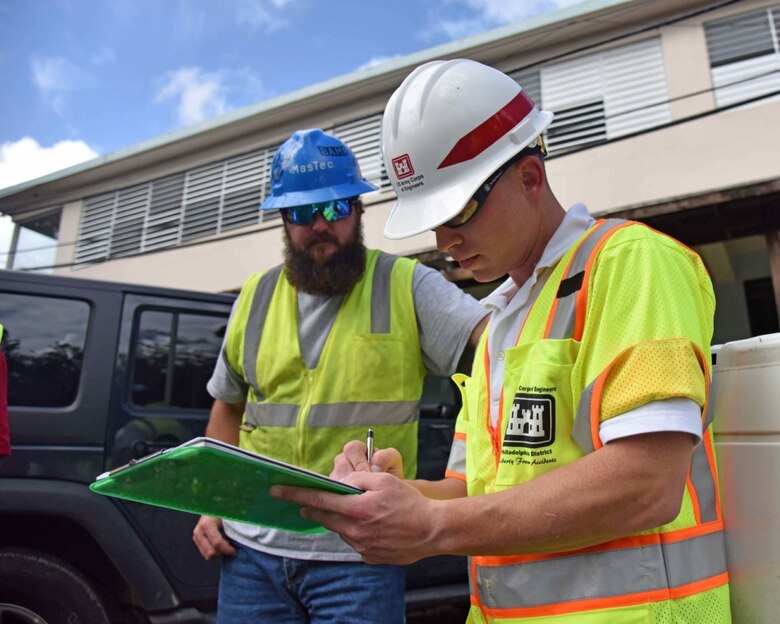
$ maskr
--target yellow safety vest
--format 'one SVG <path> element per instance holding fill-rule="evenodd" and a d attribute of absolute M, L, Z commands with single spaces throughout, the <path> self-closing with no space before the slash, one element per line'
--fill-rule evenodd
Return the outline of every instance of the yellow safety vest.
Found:
<path fill-rule="evenodd" d="M 528 315 L 515 347 L 505 350 L 503 389 L 497 427 L 490 424 L 490 368 L 485 331 L 475 359 L 472 377 L 456 376 L 464 396 L 448 475 L 466 479 L 469 496 L 498 492 L 531 480 L 600 448 L 599 425 L 608 419 L 652 401 L 673 397 L 690 397 L 706 410 L 710 372 L 709 349 L 714 301 L 709 278 L 697 254 L 675 241 L 642 225 L 613 218 L 597 222 L 557 264 Z M 537 555 L 470 557 L 471 603 L 469 622 L 533 622 L 537 624 L 719 624 L 731 621 L 724 540 L 711 427 L 703 420 L 703 441 L 695 449 L 680 514 L 665 526 L 581 550 Z M 653 280 L 634 279 L 648 272 L 659 277 Z"/>
<path fill-rule="evenodd" d="M 243 287 L 228 332 L 226 354 L 230 366 L 248 383 L 249 387 L 239 446 L 324 474 L 331 473 L 334 458 L 351 439 L 365 439 L 367 427 L 373 428 L 378 447 L 395 447 L 402 453 L 407 477 L 416 475 L 418 410 L 424 372 L 412 290 L 414 261 L 367 249 L 366 271 L 361 279 L 344 298 L 315 369 L 306 368 L 299 346 L 297 292 L 285 277 L 282 267 L 251 276 Z"/>

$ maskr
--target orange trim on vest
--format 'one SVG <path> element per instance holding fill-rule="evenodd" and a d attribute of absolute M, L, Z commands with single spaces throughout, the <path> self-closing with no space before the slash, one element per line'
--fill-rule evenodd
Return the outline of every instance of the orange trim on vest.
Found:
<path fill-rule="evenodd" d="M 673 599 L 679 599 L 716 588 L 729 582 L 729 576 L 728 572 L 724 572 L 715 576 L 688 584 L 670 589 L 669 593 Z"/>
<path fill-rule="evenodd" d="M 482 566 L 494 566 L 498 567 L 507 565 L 527 563 L 591 553 L 659 545 L 663 543 L 672 543 L 725 530 L 722 521 L 718 520 L 683 529 L 661 534 L 636 535 L 620 538 L 585 548 L 553 553 L 546 553 L 522 555 L 493 556 L 482 556 L 472 557 L 472 563 L 477 562 Z"/>
<path fill-rule="evenodd" d="M 503 388 L 500 396 L 499 411 L 499 416 L 496 428 L 492 426 L 490 414 L 491 402 L 491 374 L 488 342 L 486 339 L 485 344 L 483 365 L 486 372 L 486 395 L 487 399 L 486 403 L 485 424 L 491 444 L 496 466 L 498 468 L 501 454 L 498 431 L 500 431 L 499 427 L 501 422 L 501 413 L 503 405 Z"/>
<path fill-rule="evenodd" d="M 445 470 L 445 478 L 448 477 L 454 478 L 462 481 L 465 482 L 467 481 L 465 474 L 459 473 L 454 471 L 450 469 L 446 469 L 448 470 Z"/>
<path fill-rule="evenodd" d="M 590 611 L 601 609 L 611 609 L 632 606 L 649 602 L 658 602 L 682 598 L 698 593 L 716 588 L 728 583 L 728 573 L 723 573 L 716 576 L 670 590 L 669 589 L 653 590 L 606 598 L 586 599 L 545 606 L 503 609 L 484 607 L 477 602 L 483 612 L 494 618 L 523 618 L 560 615 L 577 612 Z"/>
<path fill-rule="evenodd" d="M 575 308 L 575 324 L 572 337 L 575 341 L 580 342 L 582 338 L 587 308 L 588 288 L 588 282 L 592 266 L 602 247 L 612 235 L 623 228 L 633 224 L 633 222 L 627 221 L 614 227 L 604 236 L 599 240 L 589 256 L 584 269 L 585 277 L 583 281 L 583 287 L 577 292 L 577 302 Z"/>
<path fill-rule="evenodd" d="M 689 469 L 688 475 L 686 479 L 686 486 L 691 502 L 695 521 L 699 526 L 701 523 L 701 509 L 698 497 L 697 492 L 691 478 Z"/>
<path fill-rule="evenodd" d="M 562 274 L 564 278 L 568 273 L 569 269 L 574 261 L 580 248 L 589 237 L 593 233 L 601 227 L 605 221 L 604 219 L 599 219 L 587 233 L 581 239 L 574 250 L 569 259 L 569 261 Z M 543 339 L 548 339 L 556 313 L 559 301 L 558 297 L 555 297 L 551 306 L 546 325 L 543 335 Z M 530 310 L 528 315 L 530 317 Z"/>

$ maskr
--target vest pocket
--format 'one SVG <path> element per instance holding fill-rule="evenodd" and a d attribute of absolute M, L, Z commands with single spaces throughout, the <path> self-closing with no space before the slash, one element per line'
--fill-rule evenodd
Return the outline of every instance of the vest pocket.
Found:
<path fill-rule="evenodd" d="M 579 342 L 569 339 L 559 340 L 541 340 L 508 349 L 505 353 L 503 411 L 500 423 L 501 431 L 501 451 L 497 470 L 496 489 L 500 490 L 528 481 L 578 458 L 582 453 L 570 438 L 574 417 L 571 374 L 580 346 Z"/>

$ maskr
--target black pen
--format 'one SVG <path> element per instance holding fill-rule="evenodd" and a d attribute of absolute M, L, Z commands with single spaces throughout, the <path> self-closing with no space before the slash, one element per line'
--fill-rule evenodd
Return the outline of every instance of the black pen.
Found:
<path fill-rule="evenodd" d="M 370 464 L 372 460 L 374 449 L 374 434 L 373 429 L 369 428 L 366 435 L 367 459 L 368 463 Z"/>

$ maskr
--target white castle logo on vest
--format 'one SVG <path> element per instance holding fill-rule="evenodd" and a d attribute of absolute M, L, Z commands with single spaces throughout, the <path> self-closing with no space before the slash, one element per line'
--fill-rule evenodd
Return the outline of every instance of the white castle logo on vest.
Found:
<path fill-rule="evenodd" d="M 555 439 L 555 400 L 553 396 L 548 394 L 530 394 L 517 392 L 514 398 L 503 442 L 504 446 L 519 447 L 539 447 L 551 445 Z"/>

